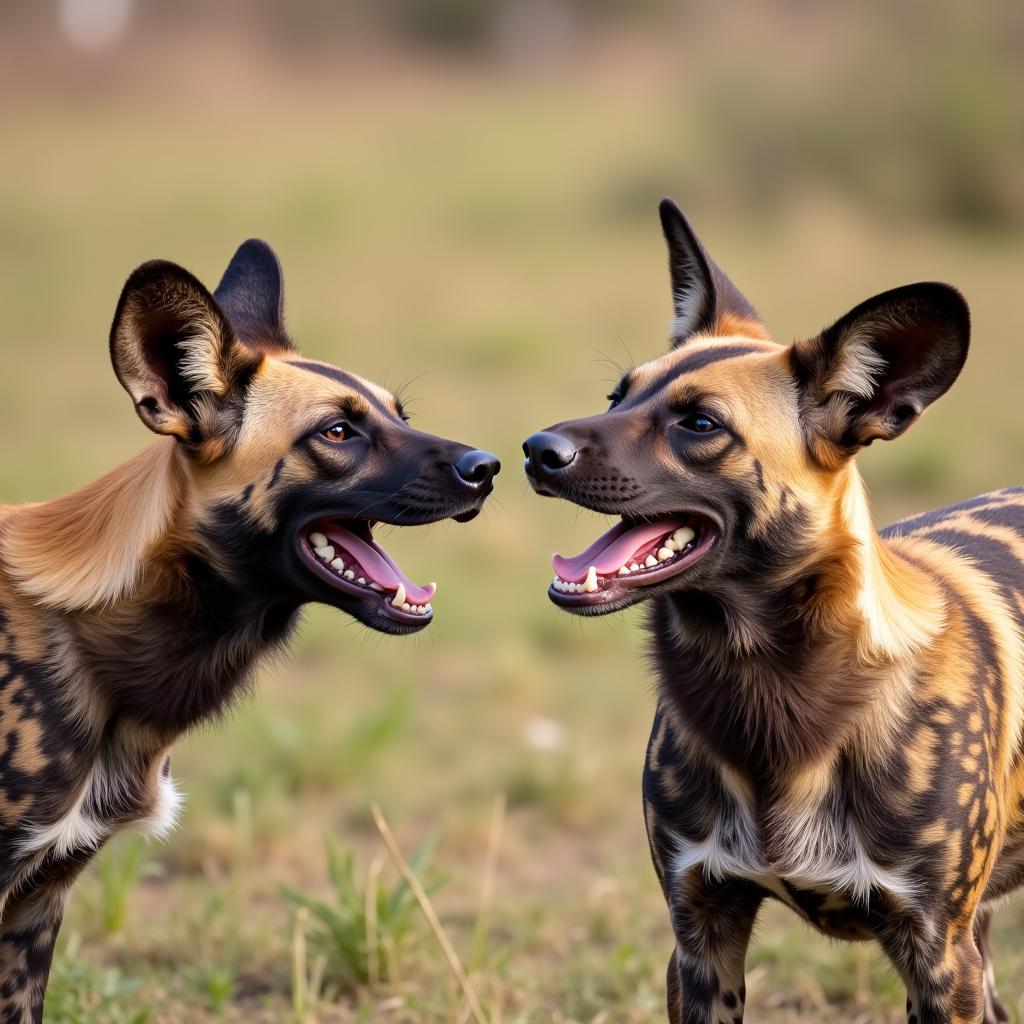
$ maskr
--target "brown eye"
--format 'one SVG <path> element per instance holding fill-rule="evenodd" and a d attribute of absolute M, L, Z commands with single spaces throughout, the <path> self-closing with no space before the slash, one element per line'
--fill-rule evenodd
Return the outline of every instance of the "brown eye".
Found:
<path fill-rule="evenodd" d="M 694 433 L 710 433 L 720 429 L 720 425 L 710 417 L 704 414 L 696 413 L 688 416 L 681 421 L 680 425 L 685 429 Z"/>
<path fill-rule="evenodd" d="M 337 421 L 321 431 L 322 436 L 331 441 L 343 441 L 351 436 L 349 425 L 344 421 Z"/>

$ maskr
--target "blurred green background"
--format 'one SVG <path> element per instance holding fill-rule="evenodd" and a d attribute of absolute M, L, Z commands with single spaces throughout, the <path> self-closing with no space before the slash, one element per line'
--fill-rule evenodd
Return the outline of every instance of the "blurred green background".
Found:
<path fill-rule="evenodd" d="M 304 351 L 408 392 L 416 424 L 497 451 L 505 463 L 495 500 L 474 524 L 393 533 L 384 540 L 414 578 L 439 580 L 436 622 L 419 638 L 387 641 L 324 609 L 311 609 L 291 660 L 263 671 L 257 698 L 181 744 L 174 769 L 188 798 L 181 828 L 162 846 L 123 837 L 104 853 L 76 891 L 56 963 L 47 1021 L 93 1024 L 235 1021 L 444 1022 L 468 1019 L 441 954 L 383 856 L 368 808 L 378 800 L 408 856 L 425 843 L 431 895 L 493 1022 L 659 1022 L 671 936 L 643 839 L 638 780 L 653 706 L 637 613 L 585 623 L 556 613 L 544 596 L 552 550 L 580 550 L 602 526 L 598 518 L 529 495 L 519 470 L 521 438 L 549 422 L 599 409 L 617 367 L 662 351 L 670 309 L 655 203 L 672 194 L 781 341 L 816 330 L 871 293 L 918 278 L 948 280 L 963 289 L 974 311 L 974 348 L 961 382 L 908 437 L 863 457 L 879 521 L 1022 480 L 1020 385 L 1024 368 L 1024 8 L 1014 3 L 729 4 L 566 0 L 421 0 L 180 3 L 121 0 L 6 1 L 0 8 L 0 398 L 4 500 L 43 500 L 91 479 L 149 441 L 107 364 L 106 333 L 120 287 L 131 268 L 149 257 L 176 259 L 213 286 L 239 241 L 261 235 L 277 248 L 287 273 L 289 326 Z M 901 989 L 869 946 L 831 946 L 780 911 L 767 912 L 751 956 L 751 1021 L 902 1021 Z M 1024 920 L 1012 906 L 998 919 L 997 974 L 1021 1021 Z M 480 912 L 489 846 L 498 853 L 493 891 Z M 490 824 L 497 797 L 508 802 L 500 841 Z"/>

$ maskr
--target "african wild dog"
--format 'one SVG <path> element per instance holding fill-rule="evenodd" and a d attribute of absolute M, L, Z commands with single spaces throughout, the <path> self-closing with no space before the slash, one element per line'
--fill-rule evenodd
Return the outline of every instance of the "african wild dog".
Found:
<path fill-rule="evenodd" d="M 431 622 L 434 585 L 414 585 L 371 536 L 375 521 L 407 526 L 476 516 L 500 467 L 494 456 L 410 428 L 397 398 L 359 377 L 298 354 L 283 324 L 283 284 L 277 258 L 267 244 L 253 240 L 241 245 L 213 296 L 191 273 L 161 260 L 139 266 L 124 287 L 111 329 L 110 348 L 114 369 L 145 425 L 163 437 L 126 464 L 70 496 L 0 512 L 0 1024 L 39 1022 L 53 947 L 68 891 L 76 875 L 111 834 L 132 821 L 157 834 L 172 824 L 179 799 L 169 774 L 169 748 L 185 730 L 218 714 L 243 689 L 260 659 L 287 642 L 302 604 L 313 601 L 334 605 L 375 630 L 397 634 L 417 632 Z"/>
<path fill-rule="evenodd" d="M 677 1024 L 735 1024 L 744 1016 L 744 955 L 759 906 L 766 896 L 780 900 L 830 937 L 878 940 L 907 984 L 910 1022 L 990 1024 L 1008 1019 L 994 988 L 987 933 L 993 905 L 1024 881 L 1024 781 L 1021 623 L 1024 619 L 1024 489 L 1000 491 L 875 532 L 854 456 L 873 440 L 896 438 L 956 380 L 968 353 L 969 313 L 960 293 L 942 284 L 908 285 L 867 300 L 814 338 L 776 345 L 750 306 L 708 256 L 674 202 L 661 206 L 675 307 L 670 353 L 625 374 L 602 415 L 561 423 L 527 439 L 527 469 L 534 489 L 622 519 L 577 558 L 555 557 L 551 601 L 582 616 L 609 613 L 649 598 L 648 631 L 660 692 L 642 783 L 650 847 L 677 941 L 668 969 L 668 1017 Z"/>

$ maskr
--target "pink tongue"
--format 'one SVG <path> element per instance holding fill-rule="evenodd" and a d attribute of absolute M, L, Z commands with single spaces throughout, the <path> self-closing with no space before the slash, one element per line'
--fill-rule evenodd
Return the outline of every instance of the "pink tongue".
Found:
<path fill-rule="evenodd" d="M 404 585 L 408 603 L 425 604 L 430 602 L 436 590 L 436 586 L 432 583 L 424 587 L 411 582 L 392 559 L 374 543 L 369 544 L 347 529 L 331 522 L 322 527 L 323 532 L 334 543 L 355 557 L 365 572 L 377 583 L 387 590 L 396 590 L 400 584 Z"/>
<path fill-rule="evenodd" d="M 686 524 L 680 519 L 665 519 L 656 522 L 629 527 L 622 521 L 600 537 L 581 554 L 569 559 L 557 554 L 553 556 L 553 568 L 560 578 L 569 582 L 581 582 L 585 579 L 590 566 L 594 565 L 599 575 L 612 575 L 637 552 L 653 541 Z"/>

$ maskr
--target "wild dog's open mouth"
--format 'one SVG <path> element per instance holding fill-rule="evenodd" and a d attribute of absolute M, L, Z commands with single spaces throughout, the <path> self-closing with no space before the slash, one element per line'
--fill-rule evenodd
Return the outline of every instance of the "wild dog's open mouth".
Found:
<path fill-rule="evenodd" d="M 600 537 L 581 554 L 572 558 L 554 555 L 553 564 L 556 575 L 549 588 L 549 597 L 557 604 L 567 607 L 587 607 L 612 603 L 631 589 L 658 583 L 686 570 L 709 550 L 717 538 L 718 530 L 709 518 L 692 512 L 653 520 L 633 521 L 624 519 Z"/>
<path fill-rule="evenodd" d="M 436 591 L 436 584 L 418 585 L 409 580 L 389 554 L 372 539 L 372 521 L 361 519 L 321 518 L 306 525 L 299 540 L 300 551 L 307 564 L 320 576 L 337 589 L 354 594 L 367 600 L 379 602 L 381 612 L 398 622 L 409 625 L 424 625 L 432 619 L 431 601 Z"/>

